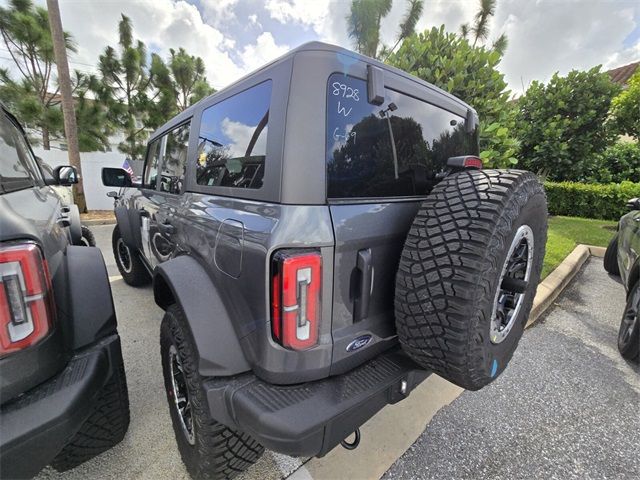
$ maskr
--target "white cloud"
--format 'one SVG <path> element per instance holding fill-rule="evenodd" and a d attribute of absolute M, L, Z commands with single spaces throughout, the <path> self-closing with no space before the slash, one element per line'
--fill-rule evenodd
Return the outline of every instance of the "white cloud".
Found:
<path fill-rule="evenodd" d="M 263 32 L 257 39 L 255 44 L 245 46 L 242 52 L 241 56 L 245 70 L 253 70 L 273 60 L 289 51 L 290 47 L 286 45 L 277 45 L 271 32 Z"/>
<path fill-rule="evenodd" d="M 606 64 L 604 69 L 640 59 L 640 46 L 625 51 L 622 46 L 627 35 L 637 26 L 634 21 L 634 7 L 637 16 L 640 11 L 639 4 L 632 8 L 632 3 L 607 1 L 591 2 L 539 0 L 535 2 L 512 0 L 503 0 L 499 2 L 492 32 L 496 36 L 505 31 L 510 45 L 499 67 L 512 89 L 519 91 L 533 80 L 547 81 L 557 70 L 562 76 L 573 69 L 587 69 L 600 64 Z"/>
<path fill-rule="evenodd" d="M 250 24 L 256 26 L 262 30 L 263 28 L 262 24 L 258 21 L 258 17 L 256 14 L 252 14 L 247 17 L 249 21 Z"/>
<path fill-rule="evenodd" d="M 215 26 L 220 26 L 223 22 L 228 22 L 236 18 L 234 10 L 239 0 L 201 0 L 202 8 L 203 6 L 205 20 L 209 23 Z"/>
<path fill-rule="evenodd" d="M 606 70 L 612 69 L 621 66 L 640 60 L 640 39 L 636 44 L 628 48 L 621 51 L 615 52 L 608 56 L 607 60 L 603 63 L 603 69 Z"/>
<path fill-rule="evenodd" d="M 322 32 L 329 16 L 332 11 L 329 0 L 316 0 L 312 1 L 302 0 L 267 0 L 265 4 L 265 8 L 270 14 L 272 18 L 283 24 L 290 22 L 312 27 L 318 33 Z M 342 5 L 348 5 L 348 2 L 342 2 Z"/>
<path fill-rule="evenodd" d="M 210 82 L 218 89 L 241 76 L 245 71 L 242 66 L 235 63 L 226 50 L 233 46 L 218 29 L 204 22 L 199 10 L 193 5 L 185 1 L 159 0 L 130 0 L 125 4 L 116 4 L 122 8 L 105 8 L 105 5 L 88 2 L 61 3 L 61 14 L 64 28 L 72 33 L 78 46 L 78 53 L 72 56 L 71 61 L 89 64 L 96 64 L 98 57 L 107 45 L 116 46 L 118 39 L 117 28 L 121 13 L 130 17 L 133 24 L 134 35 L 145 43 L 150 51 L 155 51 L 166 58 L 170 48 L 184 47 L 189 53 L 202 57 L 207 67 L 207 75 Z M 72 63 L 71 68 L 85 69 L 88 67 Z"/>
<path fill-rule="evenodd" d="M 240 122 L 234 121 L 228 118 L 224 118 L 221 124 L 222 131 L 226 137 L 230 139 L 233 143 L 228 144 L 229 152 L 232 157 L 243 157 L 257 126 L 246 125 Z M 262 133 L 258 138 L 253 148 L 253 154 L 264 154 L 266 151 L 266 129 Z"/>
<path fill-rule="evenodd" d="M 122 11 L 132 19 L 135 35 L 147 44 L 149 49 L 166 57 L 170 48 L 184 47 L 187 51 L 204 59 L 209 80 L 216 88 L 222 87 L 300 43 L 315 38 L 349 48 L 353 45 L 347 34 L 346 16 L 349 12 L 350 0 L 203 0 L 136 0 L 124 2 L 96 0 L 90 2 L 60 1 L 63 26 L 74 35 L 79 52 L 71 57 L 71 68 L 89 70 L 105 47 L 117 44 L 117 25 Z M 640 59 L 640 41 L 625 48 L 623 42 L 631 32 L 640 27 L 640 3 L 631 1 L 600 0 L 596 1 L 562 0 L 500 0 L 491 27 L 492 39 L 505 32 L 510 40 L 507 52 L 499 67 L 513 90 L 521 91 L 521 78 L 525 86 L 532 80 L 547 81 L 556 70 L 563 74 L 574 68 L 585 69 L 603 63 L 606 70 Z M 445 23 L 447 31 L 457 32 L 461 23 L 471 21 L 477 8 L 477 0 L 429 0 L 417 26 L 418 31 Z M 381 36 L 384 44 L 394 45 L 399 25 L 407 7 L 407 0 L 394 0 L 392 10 L 382 22 Z M 0 0 L 0 4 L 6 5 L 9 0 Z M 45 0 L 34 0 L 44 6 Z M 0 66 L 9 66 L 5 59 Z"/>

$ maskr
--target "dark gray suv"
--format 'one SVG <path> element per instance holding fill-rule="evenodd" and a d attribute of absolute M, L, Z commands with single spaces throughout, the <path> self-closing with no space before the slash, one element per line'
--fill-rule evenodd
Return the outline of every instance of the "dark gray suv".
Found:
<path fill-rule="evenodd" d="M 68 470 L 108 449 L 122 440 L 129 426 L 129 406 L 124 368 L 111 291 L 103 258 L 99 249 L 82 246 L 80 220 L 77 210 L 66 204 L 51 186 L 77 183 L 77 173 L 73 167 L 63 165 L 48 173 L 42 170 L 28 143 L 24 132 L 16 120 L 0 104 L 0 478 L 32 478 L 48 463 L 60 471 Z"/>
<path fill-rule="evenodd" d="M 478 116 L 470 106 L 435 87 L 387 65 L 334 46 L 310 42 L 182 112 L 151 135 L 141 182 L 133 181 L 123 169 L 103 169 L 104 185 L 123 187 L 115 194 L 117 225 L 113 235 L 114 254 L 123 277 L 132 286 L 152 281 L 156 301 L 166 312 L 161 329 L 162 361 L 170 410 L 182 458 L 193 477 L 230 477 L 254 463 L 265 447 L 292 455 L 324 455 L 345 439 L 386 404 L 399 402 L 433 371 L 467 389 L 479 389 L 502 373 L 522 334 L 539 279 L 546 237 L 546 197 L 535 175 L 521 171 L 483 170 L 478 154 Z"/>

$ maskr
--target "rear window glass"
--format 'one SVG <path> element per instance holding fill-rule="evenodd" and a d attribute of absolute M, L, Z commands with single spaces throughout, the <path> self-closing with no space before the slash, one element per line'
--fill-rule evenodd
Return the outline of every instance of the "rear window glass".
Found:
<path fill-rule="evenodd" d="M 0 109 L 0 191 L 7 192 L 28 188 L 36 185 L 39 179 L 38 168 L 24 137 L 15 125 L 4 114 Z"/>
<path fill-rule="evenodd" d="M 201 122 L 196 159 L 196 181 L 199 185 L 257 189 L 262 187 L 265 170 L 269 112 L 272 84 L 270 80 L 242 92 L 204 110 Z"/>
<path fill-rule="evenodd" d="M 385 102 L 380 106 L 370 105 L 367 100 L 367 86 L 364 80 L 337 73 L 330 76 L 327 91 L 327 137 L 326 142 L 328 189 L 328 198 L 383 197 L 397 197 L 426 195 L 438 181 L 438 174 L 444 170 L 448 157 L 478 153 L 476 134 L 466 132 L 464 118 L 428 103 L 389 89 L 385 89 Z"/>

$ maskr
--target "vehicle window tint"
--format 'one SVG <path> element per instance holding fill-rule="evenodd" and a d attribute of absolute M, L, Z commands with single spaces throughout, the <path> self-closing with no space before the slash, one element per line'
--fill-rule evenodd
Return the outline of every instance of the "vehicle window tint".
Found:
<path fill-rule="evenodd" d="M 23 135 L 17 127 L 5 115 L 1 110 L 0 112 L 0 185 L 3 192 L 8 192 L 31 187 L 38 184 L 40 177 L 35 161 Z"/>
<path fill-rule="evenodd" d="M 158 166 L 161 155 L 162 137 L 156 139 L 149 144 L 148 151 L 145 163 L 144 170 L 143 186 L 147 188 L 156 189 Z"/>
<path fill-rule="evenodd" d="M 196 160 L 196 182 L 200 185 L 258 189 L 262 187 L 265 165 L 268 124 L 272 82 L 269 80 L 223 101 L 204 110 L 202 116 Z"/>
<path fill-rule="evenodd" d="M 463 118 L 433 105 L 389 89 L 385 89 L 385 102 L 380 106 L 370 105 L 367 100 L 366 81 L 341 74 L 334 74 L 329 77 L 327 96 L 327 154 L 328 198 L 365 197 L 392 197 L 426 195 L 438 181 L 438 174 L 444 170 L 448 158 L 453 156 L 478 153 L 475 134 L 466 132 Z"/>
<path fill-rule="evenodd" d="M 186 168 L 187 155 L 189 138 L 190 124 L 185 124 L 178 127 L 166 134 L 166 141 L 162 158 L 160 180 L 160 191 L 176 194 L 181 194 L 184 190 L 184 180 Z"/>

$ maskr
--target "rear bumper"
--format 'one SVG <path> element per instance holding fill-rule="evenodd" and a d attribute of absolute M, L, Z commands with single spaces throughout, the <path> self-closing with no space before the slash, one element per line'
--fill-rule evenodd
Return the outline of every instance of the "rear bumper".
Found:
<path fill-rule="evenodd" d="M 299 456 L 323 456 L 385 406 L 402 400 L 431 373 L 421 369 L 397 348 L 381 355 L 357 368 L 344 374 L 318 381 L 291 386 L 269 384 L 250 374 L 224 379 L 211 380 L 205 383 L 205 389 L 212 417 L 228 426 L 250 434 L 267 448 L 285 454 Z"/>
<path fill-rule="evenodd" d="M 19 478 L 32 477 L 53 459 L 80 428 L 89 415 L 101 389 L 113 373 L 113 366 L 119 364 L 121 355 L 120 338 L 115 334 L 105 338 L 96 344 L 74 355 L 63 371 L 46 382 L 4 405 L 0 409 L 0 478 Z"/>

